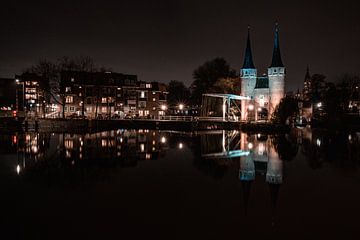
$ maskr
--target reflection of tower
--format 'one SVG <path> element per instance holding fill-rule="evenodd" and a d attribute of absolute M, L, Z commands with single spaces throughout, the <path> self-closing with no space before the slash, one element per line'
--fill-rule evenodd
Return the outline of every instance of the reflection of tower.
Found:
<path fill-rule="evenodd" d="M 247 213 L 249 198 L 251 190 L 251 185 L 255 178 L 255 164 L 253 160 L 251 155 L 249 155 L 240 158 L 240 163 L 239 178 L 242 183 L 243 195 L 244 205 L 245 211 L 245 215 L 247 215 Z"/>
<path fill-rule="evenodd" d="M 272 207 L 272 223 L 274 226 L 274 220 L 276 207 L 280 186 L 282 182 L 283 178 L 283 163 L 275 149 L 273 145 L 270 145 L 269 149 L 268 150 L 268 154 L 269 158 L 267 166 L 266 181 L 269 185 L 270 194 Z"/>
<path fill-rule="evenodd" d="M 275 109 L 275 107 L 279 104 L 281 99 L 284 97 L 285 81 L 285 68 L 282 62 L 280 51 L 280 50 L 278 26 L 276 23 L 275 32 L 274 47 L 271 65 L 268 69 L 269 86 L 270 96 L 270 115 L 272 114 Z"/>
<path fill-rule="evenodd" d="M 251 97 L 252 100 L 254 97 L 254 90 L 256 82 L 257 72 L 253 62 L 252 55 L 250 40 L 250 28 L 248 28 L 248 33 L 246 49 L 243 67 L 242 67 L 240 71 L 241 83 L 241 96 Z M 249 102 L 245 102 L 245 100 L 241 100 L 241 120 L 246 120 L 247 118 L 247 113 L 249 105 Z"/>
<path fill-rule="evenodd" d="M 282 182 L 282 176 L 283 164 L 273 146 L 269 148 L 269 152 L 268 153 L 269 159 L 267 164 L 266 181 L 267 182 L 273 184 L 281 184 Z"/>

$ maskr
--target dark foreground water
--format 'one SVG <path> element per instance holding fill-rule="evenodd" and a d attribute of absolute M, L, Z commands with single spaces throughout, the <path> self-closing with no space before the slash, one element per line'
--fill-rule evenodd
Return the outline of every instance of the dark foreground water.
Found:
<path fill-rule="evenodd" d="M 0 178 L 1 200 L 0 239 L 245 239 L 267 239 L 271 238 L 286 239 L 360 239 L 360 220 L 360 133 L 328 133 L 297 129 L 287 135 L 272 136 L 260 134 L 245 134 L 238 131 L 222 131 L 187 133 L 141 130 L 119 130 L 90 134 L 40 134 L 36 133 L 0 135 Z"/>

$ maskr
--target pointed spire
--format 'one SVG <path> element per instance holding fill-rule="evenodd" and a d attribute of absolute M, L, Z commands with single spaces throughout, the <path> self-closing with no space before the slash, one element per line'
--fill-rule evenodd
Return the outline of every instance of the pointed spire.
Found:
<path fill-rule="evenodd" d="M 255 69 L 255 67 L 253 61 L 251 48 L 250 37 L 250 26 L 248 26 L 248 31 L 247 42 L 245 54 L 244 63 L 242 69 Z"/>
<path fill-rule="evenodd" d="M 272 62 L 270 67 L 284 67 L 284 66 L 281 59 L 280 49 L 279 40 L 279 36 L 278 23 L 276 23 L 275 28 L 275 33 L 274 46 L 273 51 Z"/>

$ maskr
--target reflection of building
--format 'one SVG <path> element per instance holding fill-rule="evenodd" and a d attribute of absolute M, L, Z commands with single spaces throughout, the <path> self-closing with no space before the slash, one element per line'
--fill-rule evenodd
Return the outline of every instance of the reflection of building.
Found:
<path fill-rule="evenodd" d="M 282 161 L 279 157 L 271 140 L 267 135 L 258 134 L 254 135 L 250 135 L 236 131 L 212 131 L 212 132 L 201 134 L 201 153 L 203 158 L 212 159 L 239 159 L 240 156 L 239 177 L 241 181 L 250 181 L 255 180 L 255 173 L 259 173 L 266 176 L 266 182 L 273 184 L 282 184 Z"/>
<path fill-rule="evenodd" d="M 156 160 L 166 144 L 166 135 L 161 134 L 157 131 L 143 130 L 113 130 L 111 131 L 101 132 L 97 133 L 80 135 L 76 134 L 65 134 L 59 135 L 59 141 L 63 150 L 63 154 L 65 158 L 75 162 L 78 160 L 87 160 L 91 162 L 93 160 L 99 161 L 100 160 L 112 160 L 121 159 L 123 165 L 136 165 L 137 160 Z"/>
<path fill-rule="evenodd" d="M 268 74 L 265 76 L 257 76 L 257 70 L 253 62 L 249 32 L 248 36 L 244 62 L 243 66 L 240 71 L 241 83 L 241 96 L 246 96 L 252 99 L 249 101 L 242 101 L 241 106 L 242 111 L 241 118 L 243 120 L 268 120 L 271 115 L 284 96 L 285 80 L 285 68 L 282 62 L 280 51 L 278 27 L 276 25 L 275 32 L 275 37 L 273 53 L 271 65 L 268 69 Z"/>

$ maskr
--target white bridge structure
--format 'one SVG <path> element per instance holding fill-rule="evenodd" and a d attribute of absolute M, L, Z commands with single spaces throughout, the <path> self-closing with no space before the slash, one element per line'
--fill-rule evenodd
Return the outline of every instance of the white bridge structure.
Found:
<path fill-rule="evenodd" d="M 208 93 L 202 95 L 202 105 L 201 114 L 199 118 L 200 120 L 219 121 L 240 121 L 241 113 L 241 108 L 240 108 L 242 101 L 250 101 L 251 99 L 250 97 L 231 94 Z"/>

